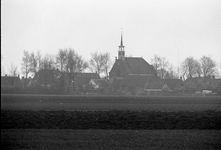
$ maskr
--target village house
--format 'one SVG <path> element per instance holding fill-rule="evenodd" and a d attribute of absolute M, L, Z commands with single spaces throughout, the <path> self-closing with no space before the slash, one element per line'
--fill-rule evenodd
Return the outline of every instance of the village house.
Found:
<path fill-rule="evenodd" d="M 98 74 L 94 73 L 76 73 L 74 74 L 72 79 L 70 79 L 70 74 L 65 72 L 61 72 L 57 69 L 58 70 L 50 69 L 43 69 L 36 73 L 33 79 L 29 85 L 30 85 L 30 87 L 42 88 L 46 89 L 50 89 L 51 92 L 59 94 L 73 94 L 74 92 L 78 93 L 79 92 L 84 92 L 85 89 L 91 79 L 98 79 L 100 78 Z"/>
<path fill-rule="evenodd" d="M 99 94 L 106 94 L 108 92 L 109 84 L 107 80 L 105 79 L 91 79 L 89 83 L 89 86 L 96 91 L 93 91 Z"/>
<path fill-rule="evenodd" d="M 182 95 L 183 91 L 184 91 L 183 82 L 181 79 L 158 79 L 156 80 L 151 80 L 146 84 L 145 89 L 147 95 L 150 96 L 154 96 L 171 95 L 169 96 L 174 95 Z"/>
<path fill-rule="evenodd" d="M 4 75 L 6 76 L 1 76 L 1 85 L 2 89 L 4 87 L 14 88 L 15 87 L 21 87 L 21 82 L 19 76 L 10 76 Z"/>
<path fill-rule="evenodd" d="M 22 88 L 22 84 L 20 79 L 19 76 L 12 76 L 4 75 L 6 76 L 1 76 L 1 93 L 18 93 L 21 88 Z"/>
<path fill-rule="evenodd" d="M 113 92 L 118 93 L 127 94 L 131 95 L 131 94 L 135 95 L 142 94 L 144 90 L 145 84 L 148 80 L 152 80 L 153 78 L 157 78 L 157 74 L 153 66 L 148 63 L 141 57 L 127 57 L 126 58 L 124 49 L 125 47 L 123 44 L 123 37 L 121 33 L 121 40 L 118 53 L 118 58 L 116 58 L 115 62 L 110 72 L 109 73 L 109 81 Z"/>
<path fill-rule="evenodd" d="M 221 89 L 221 79 L 216 79 L 215 76 L 208 76 L 206 77 L 198 77 L 190 78 L 190 77 L 185 80 L 184 83 L 185 88 L 185 92 L 191 94 L 200 93 L 204 94 L 211 93 L 219 93 Z"/>

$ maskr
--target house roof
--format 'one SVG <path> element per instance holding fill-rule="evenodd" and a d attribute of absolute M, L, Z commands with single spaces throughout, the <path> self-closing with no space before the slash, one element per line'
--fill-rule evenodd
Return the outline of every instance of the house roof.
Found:
<path fill-rule="evenodd" d="M 193 84 L 194 85 L 190 87 L 193 88 L 194 88 L 198 90 L 208 89 L 211 90 L 218 88 L 220 83 L 221 83 L 221 79 L 214 79 L 208 76 L 209 77 L 201 77 L 189 78 L 185 81 L 183 82 L 189 81 L 187 80 L 191 80 Z M 186 85 L 186 87 L 189 87 L 189 85 Z"/>
<path fill-rule="evenodd" d="M 147 89 L 162 89 L 165 84 L 169 87 L 170 90 L 175 90 L 176 87 L 177 89 L 177 85 L 180 84 L 180 85 L 182 84 L 182 80 L 178 79 L 158 79 L 147 83 L 146 87 L 144 88 Z"/>
<path fill-rule="evenodd" d="M 100 79 L 99 75 L 95 73 L 78 73 L 75 78 L 76 84 L 79 85 L 88 84 L 89 83 L 91 79 Z"/>
<path fill-rule="evenodd" d="M 16 76 L 17 77 L 13 76 L 1 76 L 1 86 L 4 87 L 9 87 L 14 86 L 19 83 L 20 83 L 20 78 Z"/>
<path fill-rule="evenodd" d="M 108 80 L 102 79 L 91 79 L 96 83 L 94 84 L 99 85 L 100 88 L 105 88 L 109 86 L 108 82 L 106 81 Z"/>
<path fill-rule="evenodd" d="M 100 78 L 98 74 L 96 73 L 77 73 L 76 77 L 87 77 L 91 78 L 98 79 Z"/>
<path fill-rule="evenodd" d="M 150 76 L 138 75 L 128 75 L 128 76 L 124 78 L 120 84 L 122 86 L 130 86 L 141 87 L 145 87 L 145 84 L 146 86 L 148 80 L 154 80 L 155 78 L 154 76 Z"/>
<path fill-rule="evenodd" d="M 39 82 L 40 84 L 44 83 L 45 84 L 51 84 L 57 82 L 59 82 L 59 80 L 62 76 L 62 72 L 58 71 L 60 70 L 43 69 L 36 73 L 33 79 L 34 82 Z M 91 79 L 98 79 L 100 78 L 98 74 L 94 73 L 77 73 L 75 77 L 75 83 L 78 85 L 88 84 Z M 70 77 L 68 73 L 64 73 L 63 76 L 64 74 L 64 78 L 67 82 L 68 81 Z"/>

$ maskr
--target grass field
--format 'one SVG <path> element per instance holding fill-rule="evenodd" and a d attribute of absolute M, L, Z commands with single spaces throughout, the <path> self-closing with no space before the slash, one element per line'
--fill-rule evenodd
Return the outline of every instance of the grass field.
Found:
<path fill-rule="evenodd" d="M 1 94 L 1 149 L 44 149 L 42 150 L 51 149 L 55 150 L 66 149 L 151 149 L 178 149 L 183 150 L 190 149 L 194 150 L 196 149 L 205 150 L 210 149 L 221 150 L 221 97 L 143 97 L 111 96 L 84 96 L 42 95 L 7 95 Z"/>
<path fill-rule="evenodd" d="M 221 137 L 221 130 L 45 130 L 15 129 L 12 130 L 1 130 L 1 149 L 29 150 L 36 149 L 47 150 L 45 149 L 58 150 L 90 149 L 97 150 L 119 149 L 126 150 L 124 149 L 150 150 L 154 149 L 167 150 L 194 150 L 198 149 L 203 150 L 221 150 L 221 145 L 220 141 Z"/>
<path fill-rule="evenodd" d="M 131 96 L 133 97 L 123 96 L 79 96 L 47 95 L 5 95 L 1 94 L 1 110 L 32 110 L 36 111 L 41 110 L 71 110 L 69 111 L 78 110 L 100 110 L 104 111 L 115 110 L 139 110 L 160 111 L 199 111 L 210 110 L 221 111 L 221 97 L 137 97 Z"/>

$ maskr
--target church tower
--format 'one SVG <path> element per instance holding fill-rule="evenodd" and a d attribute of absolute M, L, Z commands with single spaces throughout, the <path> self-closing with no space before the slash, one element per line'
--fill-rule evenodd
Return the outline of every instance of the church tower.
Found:
<path fill-rule="evenodd" d="M 123 36 L 121 32 L 121 40 L 118 53 L 118 59 L 120 59 L 124 61 L 125 59 L 125 54 L 124 47 L 126 46 L 123 46 Z"/>

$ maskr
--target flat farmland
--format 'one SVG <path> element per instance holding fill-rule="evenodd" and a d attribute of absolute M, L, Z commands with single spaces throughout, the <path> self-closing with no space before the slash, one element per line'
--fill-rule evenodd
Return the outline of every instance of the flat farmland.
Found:
<path fill-rule="evenodd" d="M 78 96 L 56 95 L 13 95 L 1 94 L 1 110 L 25 110 L 38 111 L 42 110 L 53 111 L 61 110 L 70 111 L 81 111 L 83 110 L 90 111 L 94 110 L 99 111 L 124 110 L 141 111 L 145 110 L 146 111 L 204 111 L 206 110 L 221 111 L 221 97 L 162 97 L 128 96 Z"/>
<path fill-rule="evenodd" d="M 124 150 L 179 150 L 219 150 L 221 149 L 221 145 L 220 141 L 221 137 L 221 130 L 49 130 L 41 129 L 43 130 L 36 129 L 32 130 L 28 129 L 15 129 L 7 130 L 3 129 L 1 132 L 1 149 L 27 150 L 37 150 L 35 149 L 44 150 L 59 150 L 63 149 L 68 150 L 89 150 L 87 149 L 96 150 L 117 150 L 115 149 Z"/>
<path fill-rule="evenodd" d="M 1 149 L 80 149 L 183 149 L 221 149 L 220 135 L 221 127 L 221 97 L 157 97 L 99 96 L 75 96 L 53 95 L 7 95 L 1 94 Z"/>

